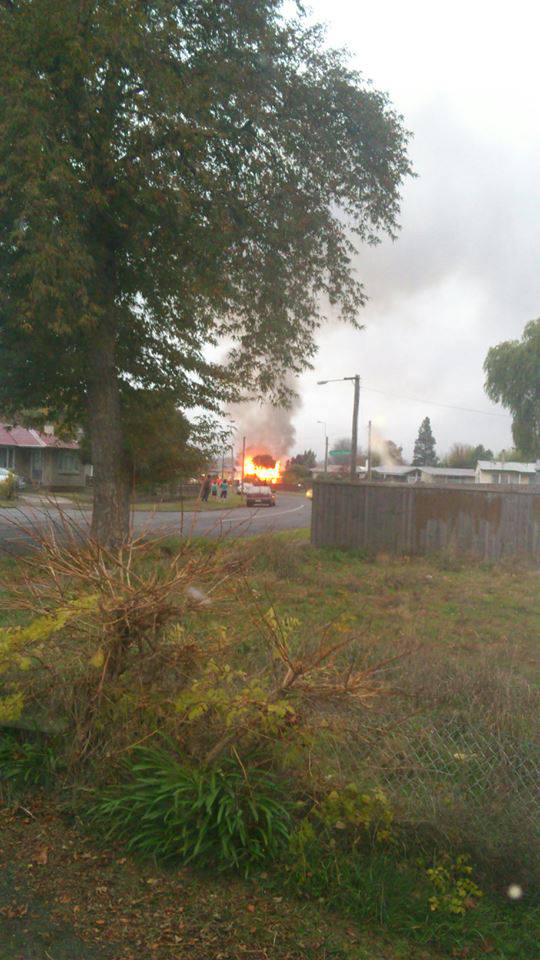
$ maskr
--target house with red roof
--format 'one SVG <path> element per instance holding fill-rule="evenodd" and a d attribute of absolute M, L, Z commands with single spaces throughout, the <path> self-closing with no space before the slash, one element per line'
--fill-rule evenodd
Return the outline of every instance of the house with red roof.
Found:
<path fill-rule="evenodd" d="M 21 426 L 2 423 L 0 427 L 0 467 L 11 470 L 29 483 L 56 490 L 80 488 L 85 486 L 87 470 L 81 459 L 79 445 L 76 440 L 64 440 L 56 436 L 53 429 L 47 426 L 41 431 Z"/>

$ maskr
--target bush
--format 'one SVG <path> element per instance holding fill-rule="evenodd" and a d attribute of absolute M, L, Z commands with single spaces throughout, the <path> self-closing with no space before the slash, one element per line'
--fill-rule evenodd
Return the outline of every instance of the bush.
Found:
<path fill-rule="evenodd" d="M 9 473 L 4 479 L 0 481 L 0 499 L 10 501 L 16 498 L 18 490 L 17 480 L 13 473 Z"/>
<path fill-rule="evenodd" d="M 381 692 L 381 682 L 374 666 L 365 667 L 356 648 L 358 636 L 349 618 L 335 618 L 317 629 L 276 611 L 235 569 L 227 571 L 221 553 L 184 544 L 176 554 L 164 554 L 159 541 L 135 541 L 114 552 L 90 540 L 82 543 L 68 527 L 66 541 L 43 539 L 40 550 L 21 557 L 18 579 L 4 581 L 2 604 L 30 621 L 0 630 L 0 723 L 42 716 L 65 730 L 65 749 L 72 770 L 91 756 L 94 776 L 109 776 L 109 756 L 158 731 L 180 743 L 185 756 L 211 763 L 237 749 L 242 756 L 264 743 L 268 753 L 297 739 L 303 776 L 307 771 L 307 755 L 298 736 L 308 723 L 310 736 L 333 707 L 341 713 L 361 708 Z"/>
<path fill-rule="evenodd" d="M 129 848 L 160 859 L 224 868 L 243 868 L 247 874 L 252 868 L 276 857 L 288 844 L 290 832 L 289 807 L 277 782 L 268 774 L 252 769 L 249 774 L 237 764 L 230 762 L 218 769 L 193 768 L 181 763 L 163 749 L 139 748 L 125 764 L 129 779 L 102 792 L 93 809 L 93 819 L 104 827 L 106 837 L 125 840 Z"/>
<path fill-rule="evenodd" d="M 46 785 L 52 780 L 58 765 L 57 757 L 52 747 L 41 741 L 21 741 L 14 735 L 10 733 L 0 736 L 0 783 L 4 782 L 16 790 L 32 787 Z"/>

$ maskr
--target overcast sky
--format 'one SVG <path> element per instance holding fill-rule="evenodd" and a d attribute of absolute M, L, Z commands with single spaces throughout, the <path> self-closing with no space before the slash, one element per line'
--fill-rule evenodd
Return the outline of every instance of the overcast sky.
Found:
<path fill-rule="evenodd" d="M 511 445 L 510 419 L 484 395 L 482 366 L 487 349 L 503 339 L 519 337 L 526 322 L 540 315 L 540 208 L 540 145 L 538 55 L 539 4 L 531 0 L 513 2 L 404 0 L 310 0 L 314 18 L 327 23 L 332 45 L 347 46 L 357 67 L 380 89 L 385 90 L 413 133 L 411 154 L 418 178 L 405 184 L 399 240 L 359 251 L 358 270 L 371 302 L 363 309 L 363 332 L 332 323 L 321 334 L 316 369 L 301 380 L 302 406 L 294 421 L 297 430 L 296 451 L 310 446 L 323 453 L 323 429 L 316 420 L 326 420 L 331 441 L 350 433 L 352 385 L 345 382 L 316 387 L 315 381 L 359 373 L 362 378 L 360 443 L 366 444 L 368 418 L 409 457 L 422 418 L 429 414 L 440 455 L 455 442 L 480 443 L 498 450 Z M 491 416 L 434 406 L 429 401 L 487 411 Z M 395 397 L 420 398 L 421 403 Z"/>

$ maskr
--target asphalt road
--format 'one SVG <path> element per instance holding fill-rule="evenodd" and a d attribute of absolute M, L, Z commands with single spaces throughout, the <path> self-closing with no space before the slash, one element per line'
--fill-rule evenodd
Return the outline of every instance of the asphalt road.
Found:
<path fill-rule="evenodd" d="M 297 494 L 278 494 L 276 507 L 236 508 L 229 511 L 223 510 L 188 512 L 184 513 L 140 511 L 133 511 L 133 533 L 163 536 L 173 535 L 218 537 L 227 536 L 237 537 L 309 527 L 311 514 L 311 501 Z M 8 552 L 24 549 L 31 540 L 30 528 L 43 533 L 52 527 L 59 533 L 66 522 L 82 532 L 89 527 L 90 511 L 62 506 L 61 512 L 52 506 L 25 505 L 17 508 L 0 508 L 0 548 Z"/>

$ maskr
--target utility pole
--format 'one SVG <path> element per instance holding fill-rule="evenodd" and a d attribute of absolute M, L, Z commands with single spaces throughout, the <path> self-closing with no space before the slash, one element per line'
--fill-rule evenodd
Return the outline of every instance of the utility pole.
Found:
<path fill-rule="evenodd" d="M 317 385 L 324 385 L 330 383 L 342 381 L 354 381 L 354 392 L 353 411 L 350 473 L 352 481 L 356 479 L 357 454 L 358 450 L 358 423 L 360 390 L 360 376 L 356 375 L 351 377 L 344 377 L 321 381 L 317 381 Z"/>
<path fill-rule="evenodd" d="M 352 480 L 356 479 L 357 456 L 358 440 L 358 419 L 359 409 L 360 387 L 360 379 L 359 375 L 355 375 L 354 380 L 354 395 L 353 408 L 352 431 L 351 456 L 351 466 L 350 471 Z"/>
<path fill-rule="evenodd" d="M 243 495 L 244 489 L 244 477 L 246 446 L 246 438 L 244 435 L 243 440 L 242 452 L 241 473 L 241 491 Z"/>
<path fill-rule="evenodd" d="M 325 433 L 325 446 L 324 469 L 324 474 L 326 475 L 328 471 L 328 459 L 329 441 L 326 427 L 327 427 L 326 421 L 317 421 L 318 424 L 323 425 Z"/>
<path fill-rule="evenodd" d="M 231 453 L 231 484 L 234 484 L 235 470 L 235 462 L 234 449 L 234 445 L 231 445 L 231 449 L 230 447 Z"/>
<path fill-rule="evenodd" d="M 367 478 L 370 482 L 372 478 L 372 448 L 371 444 L 372 432 L 372 424 L 371 419 L 368 424 L 368 465 Z"/>
<path fill-rule="evenodd" d="M 224 447 L 222 450 L 222 454 L 221 475 L 221 479 L 222 481 L 224 477 L 225 461 L 225 453 L 226 451 Z"/>

